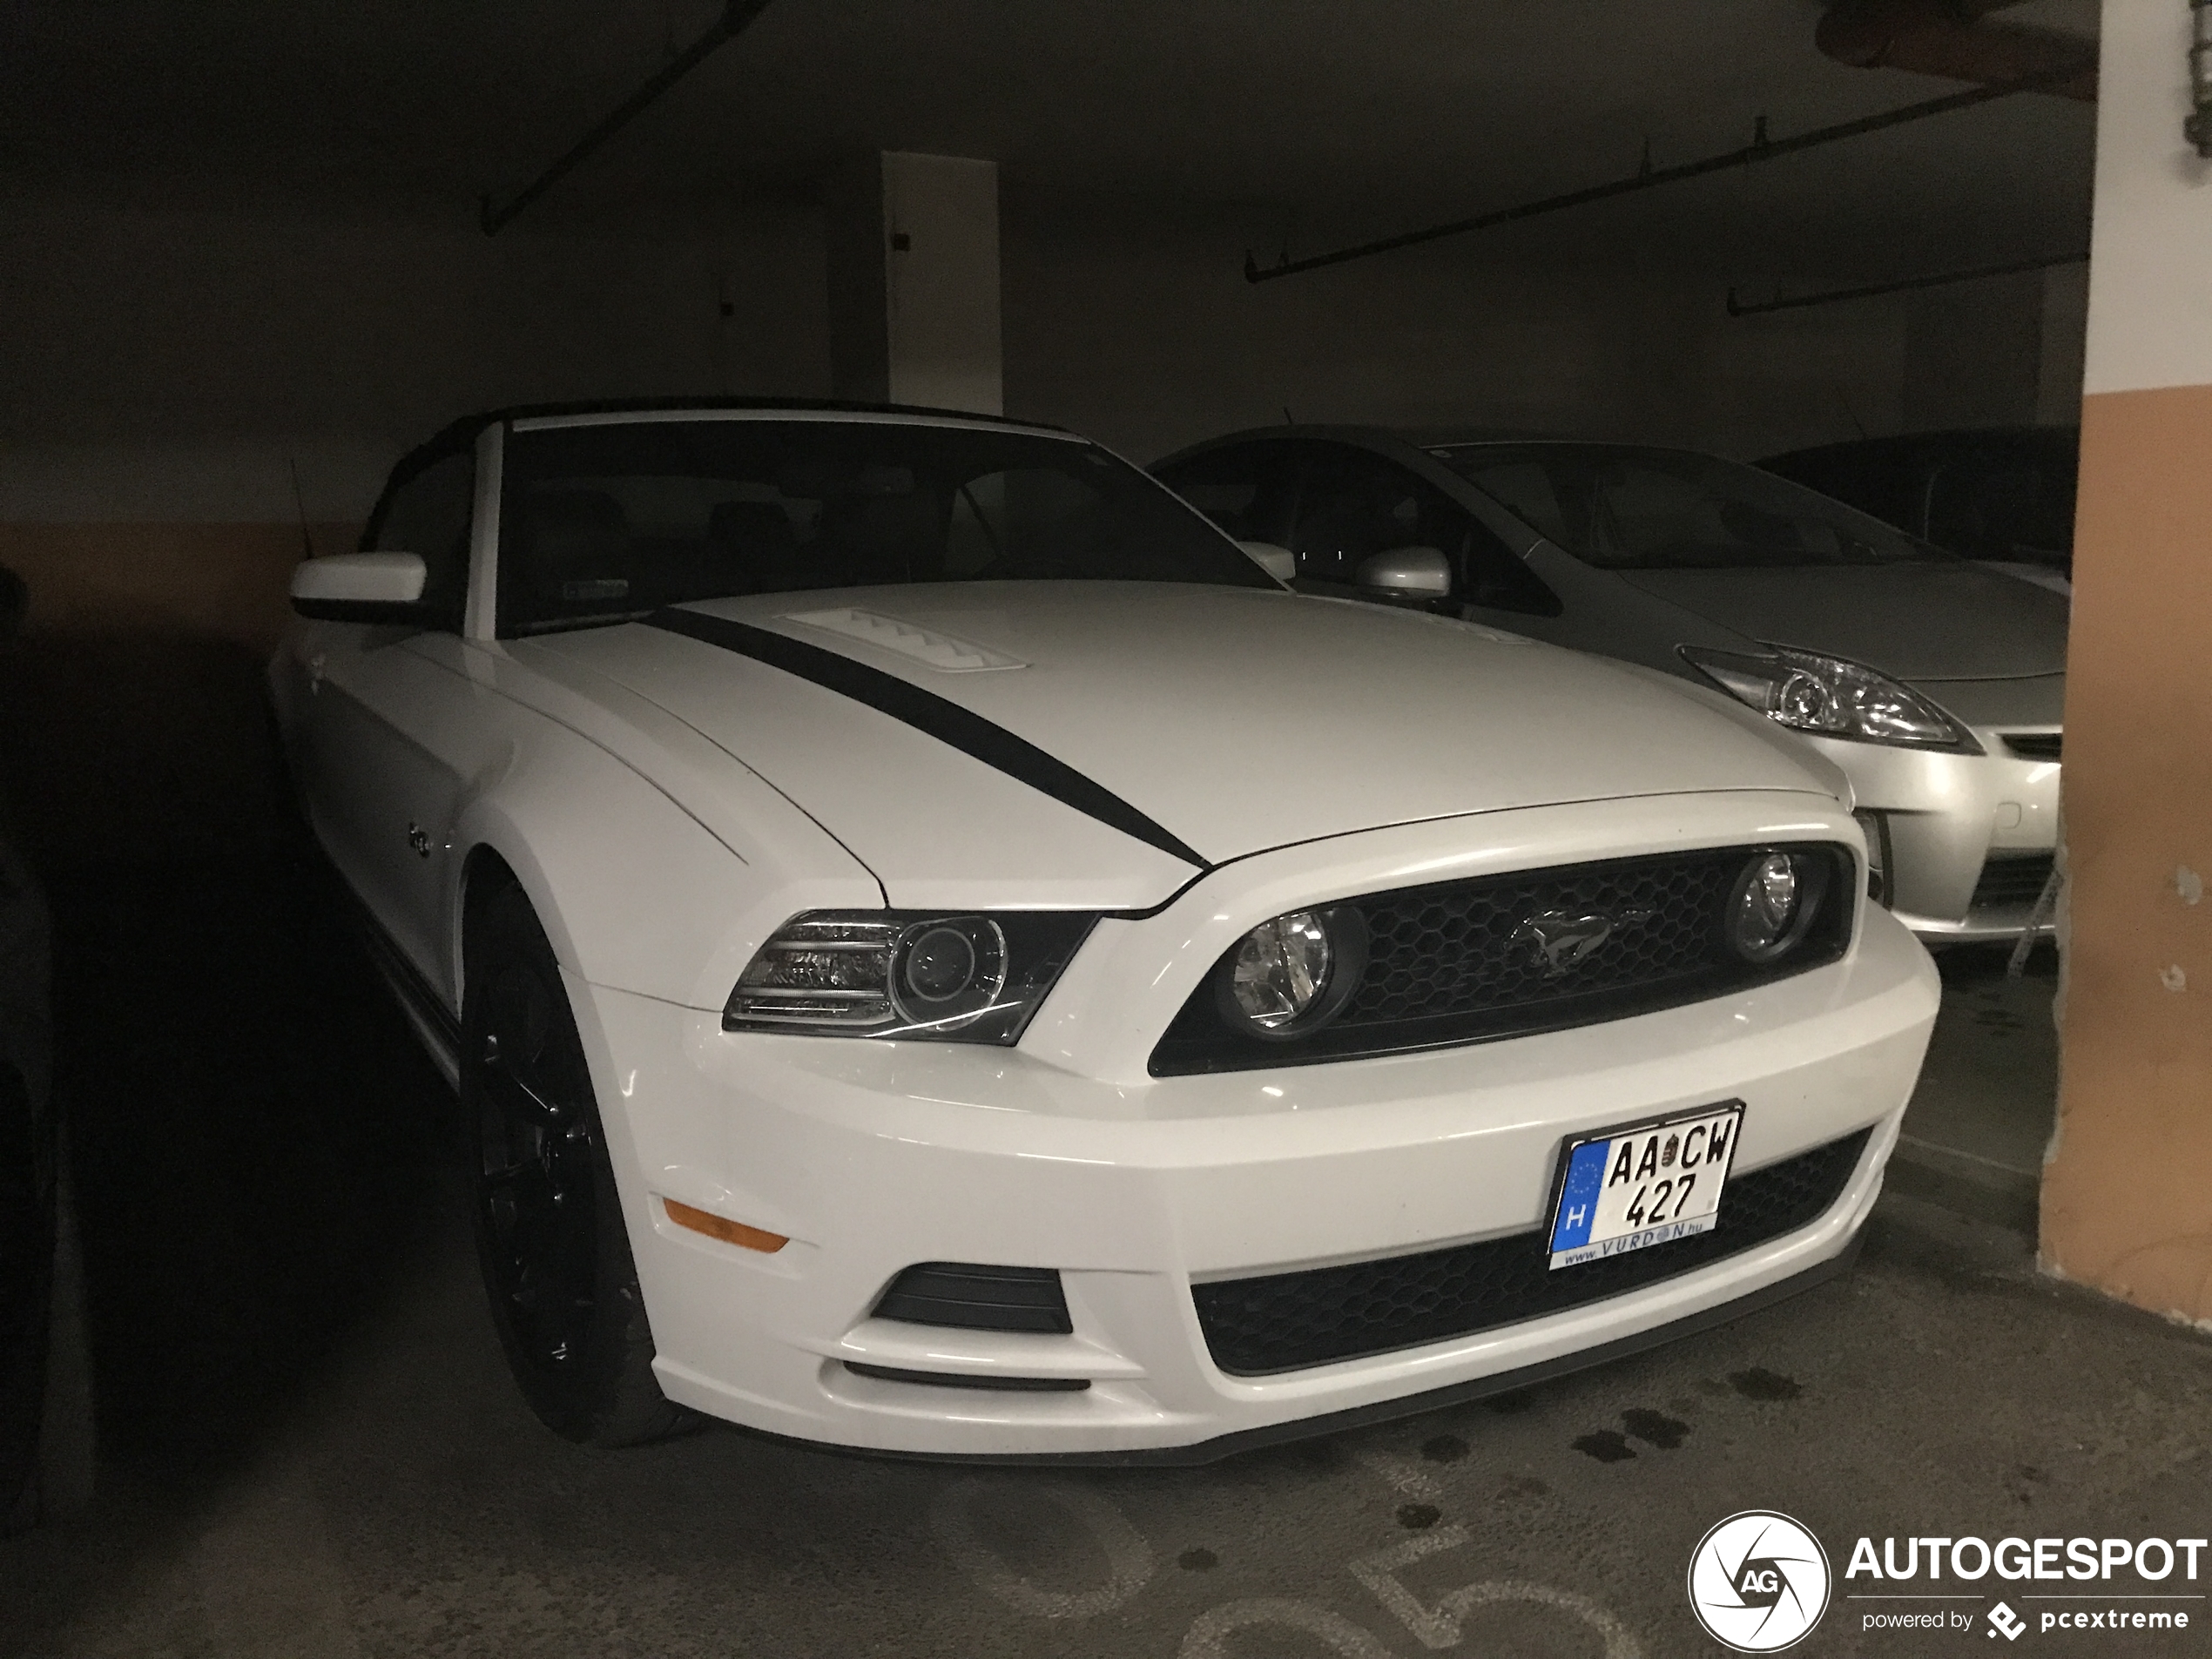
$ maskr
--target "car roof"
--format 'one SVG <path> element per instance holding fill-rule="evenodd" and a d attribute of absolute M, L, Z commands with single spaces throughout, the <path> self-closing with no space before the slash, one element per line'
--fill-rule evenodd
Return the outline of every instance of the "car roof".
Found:
<path fill-rule="evenodd" d="M 1579 437 L 1552 432 L 1462 427 L 1399 427 L 1372 423 L 1292 423 L 1245 428 L 1184 446 L 1152 464 L 1161 465 L 1225 444 L 1262 439 L 1308 438 L 1404 445 L 1428 453 L 1441 448 L 1487 447 L 1519 448 L 1549 445 L 1691 455 L 1708 459 L 1727 458 L 1685 446 L 1599 437 Z"/>
<path fill-rule="evenodd" d="M 1953 428 L 1848 440 L 1782 452 L 1764 457 L 1758 465 L 1820 457 L 1858 455 L 1884 457 L 1972 450 L 1981 447 L 2016 446 L 2053 450 L 2071 450 L 2078 446 L 2080 428 L 2076 425 L 2028 426 L 2013 425 Z"/>

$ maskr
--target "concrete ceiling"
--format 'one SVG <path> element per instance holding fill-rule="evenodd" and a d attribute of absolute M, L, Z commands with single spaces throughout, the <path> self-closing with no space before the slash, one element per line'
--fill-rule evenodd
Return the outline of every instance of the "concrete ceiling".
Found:
<path fill-rule="evenodd" d="M 1763 112 L 1777 137 L 1958 90 L 1955 84 L 1836 64 L 1814 51 L 1815 0 L 773 0 L 761 18 L 518 223 L 557 226 L 639 210 L 705 211 L 738 193 L 804 196 L 840 155 L 878 146 L 993 158 L 1012 192 L 1096 194 L 1233 211 L 1293 254 L 1616 177 L 1635 168 L 1647 142 L 1658 166 L 1742 145 Z M 718 15 L 712 0 L 364 0 L 344 7 L 273 0 L 16 0 L 0 20 L 0 179 L 19 188 L 92 186 L 128 198 L 410 198 L 436 212 L 471 214 L 479 192 L 511 193 Z M 1919 269 L 2056 252 L 2086 241 L 2094 110 L 2048 97 L 2028 96 L 1492 236 L 1471 255 L 1605 257 L 1624 249 L 1777 275 Z M 2094 33 L 2095 0 L 2031 0 L 2006 15 Z"/>

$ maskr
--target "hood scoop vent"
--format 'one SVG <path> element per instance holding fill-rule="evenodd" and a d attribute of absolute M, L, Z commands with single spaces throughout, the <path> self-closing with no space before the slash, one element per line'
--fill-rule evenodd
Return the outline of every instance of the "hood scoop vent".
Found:
<path fill-rule="evenodd" d="M 872 645 L 941 671 L 963 673 L 1019 669 L 1029 665 L 1021 659 L 945 633 L 927 630 L 881 613 L 853 608 L 839 608 L 786 614 L 781 619 Z"/>

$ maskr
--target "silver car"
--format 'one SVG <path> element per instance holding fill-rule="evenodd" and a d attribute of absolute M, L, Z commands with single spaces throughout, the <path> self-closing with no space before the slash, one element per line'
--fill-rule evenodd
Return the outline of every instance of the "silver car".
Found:
<path fill-rule="evenodd" d="M 2067 601 L 2049 590 L 1977 567 L 1844 505 L 1758 469 L 1695 452 L 1648 446 L 1285 425 L 1231 435 L 1177 452 L 1153 470 L 1302 590 L 1428 606 L 1542 639 L 1651 666 L 1719 689 L 1802 736 L 1847 774 L 1878 865 L 1875 894 L 1928 944 L 2015 939 L 2028 927 L 2053 864 L 2060 773 Z"/>

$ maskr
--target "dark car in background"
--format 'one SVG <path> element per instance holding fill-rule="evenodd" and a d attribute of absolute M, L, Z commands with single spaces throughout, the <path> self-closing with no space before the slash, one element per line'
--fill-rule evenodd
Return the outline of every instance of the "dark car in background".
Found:
<path fill-rule="evenodd" d="M 1860 440 L 1776 455 L 1757 463 L 1764 469 L 1833 497 L 1954 553 L 2069 594 L 2080 431 L 2071 426 L 1955 430 Z"/>

